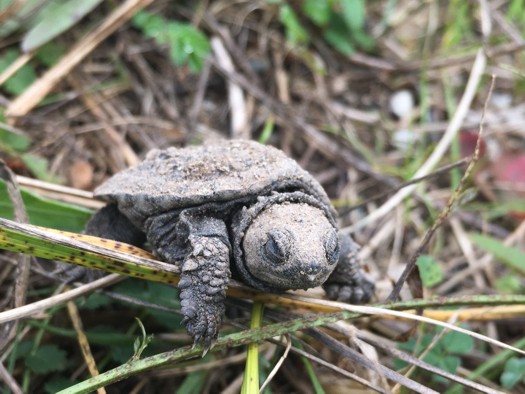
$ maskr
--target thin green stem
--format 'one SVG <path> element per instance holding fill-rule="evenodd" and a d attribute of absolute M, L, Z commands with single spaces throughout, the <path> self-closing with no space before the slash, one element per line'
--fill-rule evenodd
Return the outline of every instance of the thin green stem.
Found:
<path fill-rule="evenodd" d="M 258 342 L 253 342 L 248 345 L 246 365 L 244 375 L 243 383 L 241 391 L 241 394 L 259 394 L 259 365 L 258 361 L 259 357 L 258 346 Z M 250 327 L 252 329 L 259 329 L 262 323 L 264 304 L 261 302 L 254 302 L 252 309 L 252 315 Z"/>

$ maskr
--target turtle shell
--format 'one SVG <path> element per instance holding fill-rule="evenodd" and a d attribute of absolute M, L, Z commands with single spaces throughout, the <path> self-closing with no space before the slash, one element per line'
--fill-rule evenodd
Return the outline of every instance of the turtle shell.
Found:
<path fill-rule="evenodd" d="M 209 203 L 218 203 L 239 200 L 244 201 L 274 192 L 302 191 L 316 198 L 333 212 L 328 197 L 318 182 L 292 159 L 276 148 L 247 140 L 228 140 L 208 145 L 177 148 L 172 147 L 164 150 L 152 150 L 140 164 L 116 174 L 95 190 L 95 196 L 104 200 L 117 203 L 120 210 L 137 225 L 141 226 L 145 219 L 151 216 L 171 210 L 197 206 Z"/>

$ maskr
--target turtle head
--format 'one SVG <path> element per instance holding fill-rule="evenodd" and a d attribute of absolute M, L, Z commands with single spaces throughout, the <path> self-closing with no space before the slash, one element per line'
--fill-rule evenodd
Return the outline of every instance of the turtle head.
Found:
<path fill-rule="evenodd" d="M 259 211 L 251 220 L 244 232 L 240 245 L 242 249 L 242 268 L 238 270 L 242 278 L 249 284 L 259 289 L 272 290 L 305 289 L 315 287 L 324 283 L 335 268 L 339 258 L 339 240 L 336 228 L 323 209 L 303 202 L 286 202 L 272 204 Z"/>

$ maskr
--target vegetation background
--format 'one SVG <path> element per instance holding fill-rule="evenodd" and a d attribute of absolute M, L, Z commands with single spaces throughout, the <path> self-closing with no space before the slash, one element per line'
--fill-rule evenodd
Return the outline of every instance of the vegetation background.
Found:
<path fill-rule="evenodd" d="M 99 203 L 88 193 L 110 175 L 138 162 L 152 148 L 196 144 L 220 138 L 247 138 L 278 146 L 321 181 L 339 212 L 341 227 L 360 243 L 367 273 L 377 281 L 375 303 L 400 309 L 413 307 L 409 300 L 416 299 L 419 313 L 460 326 L 466 333 L 394 316 L 357 317 L 336 324 L 319 308 L 316 323 L 328 327 L 317 331 L 294 315 L 283 316 L 284 306 L 270 310 L 263 321 L 287 332 L 292 351 L 288 354 L 280 341 L 261 342 L 257 355 L 260 382 L 278 365 L 265 393 L 404 392 L 525 392 L 525 355 L 472 337 L 477 332 L 521 350 L 525 347 L 525 44 L 525 0 L 451 0 L 447 1 L 377 0 L 205 0 L 197 1 L 137 0 L 0 0 L 0 156 L 18 177 L 30 223 L 78 233 Z M 74 386 L 96 372 L 133 364 L 138 359 L 176 349 L 187 349 L 182 358 L 106 387 L 107 392 L 160 393 L 239 392 L 245 371 L 246 350 L 238 338 L 200 358 L 190 358 L 189 339 L 181 328 L 176 288 L 160 283 L 127 279 L 108 289 L 55 305 L 16 324 L 1 313 L 0 391 L 13 392 L 84 392 Z M 44 261 L 32 260 L 30 275 L 20 275 L 20 267 L 27 266 L 28 257 L 2 250 L 0 276 L 1 308 L 6 311 L 50 297 L 64 289 Z M 244 298 L 233 300 L 223 332 L 233 335 L 249 325 L 249 307 Z M 8 195 L 9 178 L 0 185 L 0 217 L 21 220 Z M 5 227 L 0 227 L 0 248 L 9 249 Z M 293 317 L 298 325 L 287 331 L 278 322 Z M 92 349 L 86 354 L 79 351 L 79 342 Z M 29 239 L 29 247 L 42 248 L 39 242 Z"/>

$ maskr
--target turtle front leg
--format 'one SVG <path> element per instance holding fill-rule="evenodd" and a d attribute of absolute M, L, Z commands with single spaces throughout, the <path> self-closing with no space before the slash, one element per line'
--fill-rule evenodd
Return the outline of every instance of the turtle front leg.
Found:
<path fill-rule="evenodd" d="M 224 314 L 225 308 L 224 304 L 227 287 L 231 277 L 230 268 L 230 244 L 225 223 L 221 219 L 193 215 L 190 209 L 181 213 L 174 227 L 170 228 L 166 224 L 169 215 L 163 218 L 159 217 L 157 221 L 158 226 L 152 226 L 148 231 L 148 238 L 154 246 L 154 251 L 162 260 L 179 265 L 181 269 L 180 280 L 178 285 L 180 292 L 179 296 L 183 315 L 183 322 L 189 335 L 193 338 L 194 344 L 203 343 L 205 353 L 211 347 L 218 334 Z M 174 232 L 175 236 L 168 236 Z"/>
<path fill-rule="evenodd" d="M 198 236 L 190 236 L 190 242 L 192 246 L 192 251 L 187 257 L 182 266 L 181 277 L 179 284 L 181 306 L 184 317 L 183 322 L 189 334 L 193 337 L 194 343 L 202 342 L 206 352 L 217 337 L 224 314 L 225 307 L 224 303 L 228 283 L 230 279 L 229 256 L 229 247 L 223 241 L 216 237 Z"/>
<path fill-rule="evenodd" d="M 361 268 L 360 260 L 358 255 L 359 247 L 350 236 L 339 234 L 340 246 L 340 257 L 336 268 L 325 283 L 323 285 L 328 297 L 335 300 L 356 303 L 363 303 L 369 301 L 373 294 L 374 288 L 374 284 L 370 279 L 366 277 Z"/>

